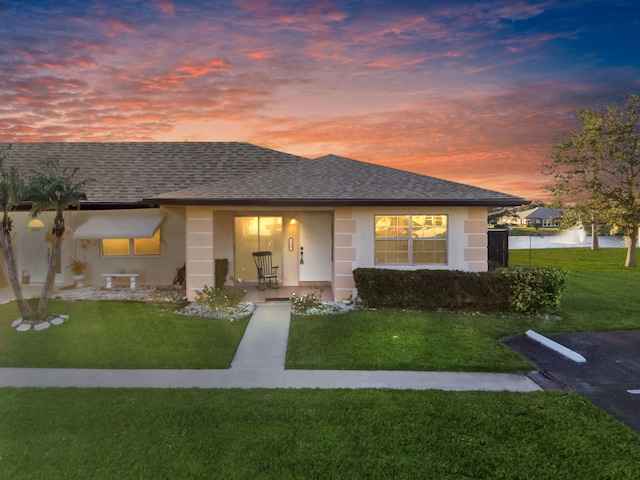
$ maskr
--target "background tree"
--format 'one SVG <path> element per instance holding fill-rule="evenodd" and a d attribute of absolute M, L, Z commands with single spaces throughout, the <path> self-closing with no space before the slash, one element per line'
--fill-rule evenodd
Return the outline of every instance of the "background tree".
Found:
<path fill-rule="evenodd" d="M 555 205 L 563 209 L 565 217 L 592 224 L 593 235 L 597 236 L 598 224 L 604 224 L 623 232 L 628 237 L 628 247 L 625 267 L 636 267 L 636 247 L 640 222 L 640 99 L 639 95 L 629 94 L 624 106 L 607 106 L 600 110 L 585 108 L 572 112 L 582 127 L 579 131 L 567 133 L 553 146 L 550 158 L 544 167 L 544 173 L 553 177 L 554 183 L 546 187 L 552 194 Z"/>
<path fill-rule="evenodd" d="M 60 255 L 63 237 L 65 230 L 64 211 L 73 206 L 78 207 L 85 186 L 94 180 L 88 179 L 77 181 L 75 177 L 79 169 L 70 170 L 61 168 L 58 161 L 50 159 L 43 162 L 42 168 L 33 175 L 29 187 L 29 198 L 33 204 L 31 214 L 35 217 L 43 211 L 55 211 L 53 230 L 54 242 L 49 262 L 48 271 L 38 305 L 38 317 L 45 320 L 48 315 L 49 297 L 53 289 L 57 262 Z"/>
<path fill-rule="evenodd" d="M 13 222 L 10 213 L 16 209 L 21 203 L 27 199 L 28 189 L 24 179 L 16 167 L 5 169 L 4 164 L 5 159 L 4 152 L 0 152 L 0 205 L 2 209 L 2 222 L 0 236 L 0 246 L 3 256 L 9 279 L 18 307 L 24 321 L 29 321 L 33 319 L 33 313 L 27 302 L 25 301 L 22 293 L 12 241 Z"/>

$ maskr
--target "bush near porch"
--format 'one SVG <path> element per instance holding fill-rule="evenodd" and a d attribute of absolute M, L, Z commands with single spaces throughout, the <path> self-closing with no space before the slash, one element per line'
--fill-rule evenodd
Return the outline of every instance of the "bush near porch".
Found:
<path fill-rule="evenodd" d="M 560 269 L 544 267 L 529 268 L 525 267 L 518 267 L 485 272 L 469 272 L 442 270 L 417 270 L 411 271 L 368 268 L 357 268 L 353 273 L 360 300 L 369 308 L 389 308 L 431 311 L 445 310 L 458 311 L 470 311 L 487 313 L 512 312 L 523 314 L 554 312 L 559 308 L 561 294 L 566 284 L 566 273 Z"/>

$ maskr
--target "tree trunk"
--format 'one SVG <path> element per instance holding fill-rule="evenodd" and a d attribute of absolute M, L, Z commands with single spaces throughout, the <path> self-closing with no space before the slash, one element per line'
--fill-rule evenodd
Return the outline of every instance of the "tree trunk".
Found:
<path fill-rule="evenodd" d="M 10 282 L 18 308 L 21 314 L 23 321 L 29 321 L 33 319 L 33 313 L 23 296 L 20 284 L 20 279 L 17 272 L 17 268 L 11 238 L 11 225 L 3 225 L 3 230 L 0 236 L 0 247 L 2 248 L 5 264 Z"/>
<path fill-rule="evenodd" d="M 45 321 L 48 316 L 48 311 L 49 297 L 53 290 L 55 279 L 57 261 L 60 254 L 62 242 L 62 236 L 65 230 L 63 217 L 55 216 L 53 232 L 54 236 L 54 243 L 48 269 L 46 278 L 38 304 L 38 318 Z"/>
<path fill-rule="evenodd" d="M 636 247 L 638 239 L 638 227 L 634 227 L 629 230 L 629 236 L 627 237 L 629 240 L 629 244 L 627 250 L 627 254 L 625 263 L 625 267 L 637 267 L 636 260 Z"/>
<path fill-rule="evenodd" d="M 599 245 L 598 228 L 598 224 L 599 223 L 596 222 L 592 223 L 592 235 L 591 246 L 591 250 L 596 250 L 600 249 Z"/>

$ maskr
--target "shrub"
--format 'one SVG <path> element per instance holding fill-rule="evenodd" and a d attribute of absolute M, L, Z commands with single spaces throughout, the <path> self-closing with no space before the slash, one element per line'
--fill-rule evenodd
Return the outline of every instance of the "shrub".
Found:
<path fill-rule="evenodd" d="M 468 272 L 441 270 L 420 270 L 408 271 L 371 268 L 357 268 L 353 273 L 359 296 L 368 308 L 394 308 L 424 310 L 466 310 L 486 312 L 498 312 L 508 309 L 508 291 L 504 281 L 491 272 Z"/>
<path fill-rule="evenodd" d="M 244 298 L 247 292 L 245 290 L 237 289 L 213 288 L 205 285 L 203 289 L 197 293 L 195 303 L 200 306 L 205 306 L 212 312 L 220 314 L 227 313 L 229 309 L 237 306 Z"/>
<path fill-rule="evenodd" d="M 497 273 L 506 279 L 510 287 L 509 296 L 510 309 L 516 313 L 527 314 L 546 312 L 553 312 L 559 310 L 561 295 L 566 284 L 567 272 L 561 269 L 555 268 L 525 267 L 500 268 Z"/>
<path fill-rule="evenodd" d="M 559 307 L 560 297 L 566 281 L 566 274 L 563 270 L 548 268 L 502 268 L 487 272 L 469 272 L 438 270 L 423 270 L 407 271 L 370 268 L 357 268 L 353 273 L 359 296 L 368 308 L 394 308 L 432 311 L 441 310 L 492 312 L 505 312 L 510 311 L 527 314 L 555 310 Z"/>
<path fill-rule="evenodd" d="M 228 259 L 215 259 L 215 288 L 218 289 L 224 288 L 226 281 L 228 273 L 229 267 L 229 263 Z"/>
<path fill-rule="evenodd" d="M 307 294 L 300 296 L 294 293 L 290 299 L 292 303 L 292 312 L 296 314 L 306 314 L 310 310 L 314 308 L 318 308 L 322 305 L 321 298 L 321 293 L 319 297 L 314 293 Z"/>

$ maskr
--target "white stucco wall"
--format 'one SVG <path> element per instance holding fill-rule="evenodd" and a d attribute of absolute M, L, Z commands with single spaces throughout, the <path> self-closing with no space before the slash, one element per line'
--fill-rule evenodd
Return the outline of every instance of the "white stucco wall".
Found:
<path fill-rule="evenodd" d="M 133 272 L 140 273 L 139 284 L 165 285 L 172 283 L 177 269 L 183 265 L 185 260 L 184 219 L 180 214 L 167 212 L 161 226 L 161 254 L 158 256 L 102 257 L 99 240 L 83 241 L 73 239 L 73 231 L 80 223 L 80 215 L 90 215 L 90 211 L 64 212 L 66 230 L 63 239 L 61 258 L 61 272 L 56 278 L 56 286 L 73 285 L 73 275 L 68 266 L 72 257 L 88 262 L 84 284 L 102 286 L 106 285 L 102 273 Z M 14 249 L 16 253 L 19 276 L 24 271 L 29 272 L 31 284 L 44 283 L 48 266 L 48 260 L 52 244 L 45 239 L 50 238 L 54 214 L 48 211 L 38 216 L 46 225 L 41 231 L 31 231 L 26 227 L 31 217 L 27 212 L 14 212 L 12 216 L 14 223 Z M 121 210 L 119 214 L 126 215 L 128 210 Z"/>

